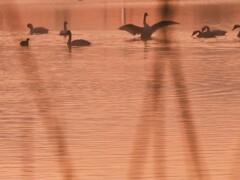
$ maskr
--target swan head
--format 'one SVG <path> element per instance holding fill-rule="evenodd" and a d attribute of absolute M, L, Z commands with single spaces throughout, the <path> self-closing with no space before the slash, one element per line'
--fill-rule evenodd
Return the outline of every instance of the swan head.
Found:
<path fill-rule="evenodd" d="M 232 31 L 238 28 L 240 28 L 240 25 L 234 25 L 233 29 L 232 30 Z"/>
<path fill-rule="evenodd" d="M 67 25 L 69 23 L 66 21 L 64 21 L 64 25 Z"/>
<path fill-rule="evenodd" d="M 33 29 L 33 25 L 30 23 L 28 23 L 27 26 L 29 29 Z"/>
<path fill-rule="evenodd" d="M 201 33 L 201 31 L 197 30 L 195 31 L 193 31 L 192 36 L 193 36 L 197 34 L 199 35 L 197 35 L 198 37 Z"/>
<path fill-rule="evenodd" d="M 148 14 L 146 11 L 144 14 L 145 17 L 149 15 Z"/>
<path fill-rule="evenodd" d="M 31 39 L 27 38 L 26 41 L 29 41 Z"/>
<path fill-rule="evenodd" d="M 202 27 L 202 32 L 205 32 L 205 30 L 208 31 L 210 30 L 209 26 L 206 26 Z"/>

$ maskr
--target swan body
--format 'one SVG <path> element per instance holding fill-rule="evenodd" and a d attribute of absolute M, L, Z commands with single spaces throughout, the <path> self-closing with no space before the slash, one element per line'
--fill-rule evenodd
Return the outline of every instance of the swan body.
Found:
<path fill-rule="evenodd" d="M 28 25 L 27 23 L 27 27 L 31 30 L 30 31 L 31 36 L 33 34 L 47 34 L 49 30 L 47 28 L 43 27 L 35 27 L 35 29 L 31 23 L 29 23 Z"/>
<path fill-rule="evenodd" d="M 88 46 L 92 44 L 89 42 L 89 41 L 81 39 L 77 39 L 72 41 L 72 35 L 71 31 L 68 30 L 67 33 L 68 37 L 69 35 L 68 43 L 67 43 L 69 48 L 71 48 L 73 46 Z"/>
<path fill-rule="evenodd" d="M 209 26 L 205 26 L 203 27 L 202 28 L 202 32 L 211 32 L 217 36 L 224 36 L 227 32 L 228 31 L 220 30 L 210 30 Z"/>
<path fill-rule="evenodd" d="M 29 40 L 31 39 L 27 38 L 25 41 L 21 41 L 20 44 L 22 46 L 29 46 Z"/>
<path fill-rule="evenodd" d="M 206 32 L 202 32 L 198 30 L 197 30 L 193 32 L 192 35 L 193 36 L 197 35 L 196 36 L 196 37 L 201 38 L 215 38 L 216 36 L 217 35 L 211 32 L 212 31 Z"/>
<path fill-rule="evenodd" d="M 146 41 L 151 39 L 152 34 L 160 28 L 170 25 L 176 24 L 180 24 L 179 23 L 172 21 L 161 21 L 151 26 L 148 25 L 146 21 L 146 17 L 148 16 L 148 13 L 144 13 L 143 24 L 145 26 L 141 27 L 131 24 L 127 24 L 120 27 L 119 28 L 120 30 L 124 30 L 132 34 L 132 35 L 136 35 L 140 34 L 142 36 L 140 36 L 143 41 Z"/>
<path fill-rule="evenodd" d="M 67 27 L 67 23 L 68 25 L 67 21 L 64 21 L 64 30 L 61 30 L 59 33 L 59 35 L 63 36 L 67 36 L 67 30 L 68 32 Z"/>
<path fill-rule="evenodd" d="M 236 29 L 240 28 L 240 25 L 237 24 L 236 26 L 235 24 L 233 28 L 232 31 Z M 237 36 L 239 39 L 240 37 L 240 30 Z"/>

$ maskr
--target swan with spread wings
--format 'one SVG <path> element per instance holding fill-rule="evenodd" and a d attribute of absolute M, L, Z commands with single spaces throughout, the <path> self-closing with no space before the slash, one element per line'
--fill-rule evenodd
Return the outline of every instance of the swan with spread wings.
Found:
<path fill-rule="evenodd" d="M 143 24 L 145 26 L 141 27 L 137 26 L 133 24 L 128 24 L 124 25 L 119 28 L 120 30 L 124 30 L 132 34 L 132 35 L 136 35 L 140 34 L 143 41 L 146 41 L 151 39 L 152 34 L 160 28 L 170 25 L 176 24 L 180 24 L 180 23 L 172 21 L 161 21 L 151 26 L 148 25 L 146 21 L 146 17 L 148 16 L 148 13 L 144 13 Z"/>

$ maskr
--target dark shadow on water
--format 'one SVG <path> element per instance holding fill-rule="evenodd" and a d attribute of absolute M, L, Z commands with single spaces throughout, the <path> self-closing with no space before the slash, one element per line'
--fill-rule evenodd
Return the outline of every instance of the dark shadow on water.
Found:
<path fill-rule="evenodd" d="M 131 154 L 130 168 L 129 169 L 128 179 L 142 179 L 144 175 L 144 169 L 147 157 L 150 151 L 149 147 L 152 140 L 154 144 L 152 150 L 154 155 L 155 173 L 155 177 L 164 177 L 164 170 L 165 170 L 163 161 L 164 153 L 162 150 L 164 142 L 164 121 L 158 119 L 160 113 L 161 115 L 164 107 L 163 104 L 159 101 L 162 97 L 162 81 L 164 77 L 164 71 L 165 61 L 156 61 L 153 67 L 153 76 L 151 84 L 151 92 L 145 98 L 144 103 L 145 105 L 143 109 L 142 117 L 139 122 L 137 126 L 136 139 L 133 146 L 133 150 Z M 149 47 L 147 47 L 147 43 L 145 43 L 144 51 L 147 56 L 148 50 L 149 52 Z M 155 78 L 156 75 L 159 78 Z"/>
<path fill-rule="evenodd" d="M 51 102 L 51 98 L 45 88 L 45 83 L 41 79 L 39 75 L 39 68 L 34 56 L 30 53 L 30 48 L 25 48 L 21 47 L 23 51 L 21 53 L 19 59 L 22 68 L 27 82 L 28 87 L 30 92 L 33 97 L 33 100 L 38 108 L 40 117 L 42 118 L 42 122 L 47 131 L 49 140 L 54 147 L 55 152 L 57 157 L 59 166 L 61 170 L 62 176 L 64 180 L 71 180 L 74 178 L 74 174 L 69 152 L 68 152 L 67 148 L 67 143 L 63 127 L 62 127 L 56 112 L 55 113 Z M 32 130 L 30 130 L 31 124 L 34 119 L 25 118 L 26 121 L 22 123 L 23 127 L 22 132 L 22 136 L 23 138 L 22 143 L 24 147 L 23 150 L 23 155 L 22 159 L 23 163 L 23 179 L 34 179 L 34 148 L 32 143 Z M 18 12 L 18 8 L 13 1 L 9 7 L 15 15 L 14 23 L 8 21 L 8 25 L 11 29 L 21 22 L 21 18 Z"/>
<path fill-rule="evenodd" d="M 167 179 L 165 153 L 165 143 L 166 139 L 165 134 L 164 107 L 164 96 L 163 81 L 165 76 L 164 72 L 169 69 L 174 80 L 175 89 L 177 93 L 176 97 L 180 107 L 180 112 L 182 120 L 181 123 L 182 131 L 186 140 L 186 147 L 188 148 L 190 155 L 190 163 L 187 163 L 189 173 L 193 172 L 195 173 L 187 178 L 203 180 L 209 179 L 207 171 L 202 158 L 200 149 L 201 149 L 193 120 L 193 116 L 191 110 L 191 106 L 189 101 L 187 88 L 181 67 L 180 58 L 180 54 L 175 50 L 171 48 L 171 35 L 167 28 L 163 28 L 161 32 L 163 37 L 159 43 L 162 47 L 156 53 L 156 57 L 152 68 L 153 70 L 151 78 L 152 82 L 151 81 L 152 86 L 147 94 L 145 98 L 142 116 L 136 128 L 136 137 L 131 155 L 130 166 L 129 168 L 128 179 L 143 179 L 146 160 L 147 158 L 149 149 L 153 148 L 154 179 Z M 167 0 L 159 7 L 161 19 L 173 18 L 174 16 L 173 10 Z M 146 53 L 151 50 L 145 46 L 144 52 Z M 149 143 L 152 142 L 153 146 L 151 148 Z"/>
<path fill-rule="evenodd" d="M 194 120 L 188 95 L 188 92 L 186 82 L 181 68 L 181 64 L 180 60 L 177 58 L 169 62 L 169 66 L 171 74 L 174 79 L 174 83 L 177 95 L 177 99 L 179 104 L 181 117 L 182 118 L 181 125 L 183 129 L 183 137 L 185 137 L 186 143 L 186 147 L 187 147 L 191 157 L 187 157 L 188 167 L 188 172 L 195 172 L 193 173 L 191 178 L 193 178 L 201 180 L 205 180 L 209 179 L 209 177 L 207 169 L 202 157 L 201 156 L 201 147 L 194 122 Z"/>
<path fill-rule="evenodd" d="M 42 117 L 42 122 L 47 131 L 49 140 L 54 147 L 54 150 L 59 161 L 59 165 L 61 169 L 63 179 L 68 180 L 72 180 L 74 177 L 73 173 L 73 169 L 69 153 L 67 149 L 67 142 L 64 134 L 64 130 L 57 116 L 57 112 L 54 111 L 48 91 L 44 88 L 45 84 L 41 79 L 39 75 L 39 71 L 37 61 L 36 63 L 34 56 L 30 52 L 26 51 L 21 53 L 20 60 L 21 65 L 25 75 L 25 77 L 28 83 L 28 87 L 30 92 L 33 96 L 33 100 L 38 108 L 40 117 Z M 28 151 L 31 151 L 30 147 L 28 145 Z"/>

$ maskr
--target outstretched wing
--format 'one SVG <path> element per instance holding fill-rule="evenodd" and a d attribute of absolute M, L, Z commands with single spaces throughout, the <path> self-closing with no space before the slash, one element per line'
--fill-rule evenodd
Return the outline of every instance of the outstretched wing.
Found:
<path fill-rule="evenodd" d="M 131 24 L 127 24 L 125 25 L 124 25 L 119 28 L 120 30 L 124 30 L 132 34 L 132 35 L 141 34 L 141 33 L 143 29 L 143 27 L 141 27 Z"/>
<path fill-rule="evenodd" d="M 180 23 L 172 21 L 161 21 L 151 26 L 152 32 L 154 32 L 160 28 L 170 25 L 176 24 L 180 24 Z"/>

